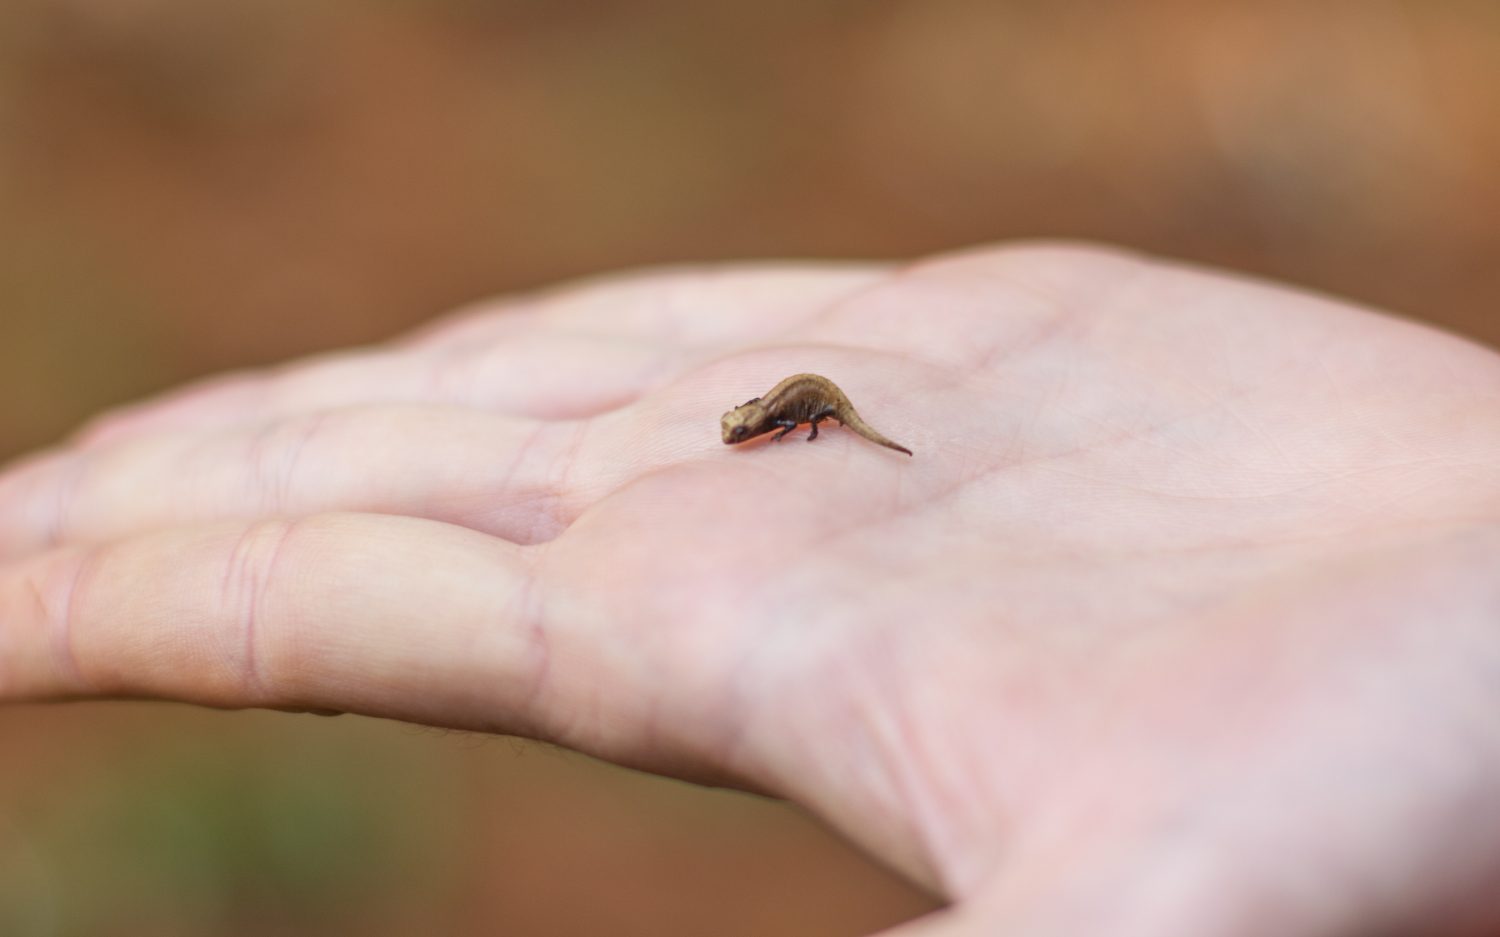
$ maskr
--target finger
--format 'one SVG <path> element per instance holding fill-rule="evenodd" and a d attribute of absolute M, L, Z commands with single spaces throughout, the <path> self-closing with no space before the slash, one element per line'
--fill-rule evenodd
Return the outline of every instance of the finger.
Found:
<path fill-rule="evenodd" d="M 301 705 L 333 709 L 382 709 L 398 705 L 399 688 L 424 694 L 444 685 L 474 689 L 467 654 L 482 646 L 484 665 L 499 676 L 495 691 L 528 687 L 536 672 L 522 623 L 528 575 L 518 546 L 430 522 L 347 514 L 314 519 L 169 531 L 94 549 L 64 549 L 0 572 L 0 602 L 6 651 L 0 683 L 8 700 L 84 696 L 159 696 L 218 706 Z M 427 615 L 441 616 L 441 626 L 417 627 Z M 433 600 L 441 590 L 452 612 Z"/>
<path fill-rule="evenodd" d="M 519 300 L 492 302 L 458 311 L 415 333 L 406 344 L 433 350 L 470 347 L 513 336 L 522 328 L 554 329 L 591 335 L 693 344 L 743 343 L 796 326 L 883 280 L 889 268 L 884 264 L 819 262 L 800 265 L 782 262 L 771 264 L 739 264 L 672 269 L 654 269 L 574 282 Z"/>
<path fill-rule="evenodd" d="M 396 350 L 363 351 L 330 356 L 268 372 L 229 376 L 103 415 L 78 433 L 73 444 L 87 450 L 155 433 L 258 424 L 339 407 L 385 403 L 419 403 L 474 407 L 506 415 L 536 419 L 575 419 L 623 407 L 679 369 L 683 351 L 648 342 L 582 335 L 536 334 L 490 346 L 431 354 Z"/>
<path fill-rule="evenodd" d="M 879 278 L 878 268 L 852 265 L 827 269 L 821 266 L 805 268 L 739 269 L 690 273 L 632 275 L 532 299 L 506 302 L 498 311 L 460 313 L 458 318 L 392 347 L 327 356 L 268 372 L 226 376 L 104 415 L 77 434 L 78 445 L 91 447 L 162 430 L 257 422 L 358 403 L 401 402 L 444 403 L 480 407 L 511 415 L 545 419 L 577 419 L 622 407 L 699 361 L 724 353 L 725 346 L 785 330 Z"/>
<path fill-rule="evenodd" d="M 177 529 L 93 549 L 67 549 L 0 570 L 0 701 L 103 697 L 161 698 L 226 708 L 258 707 L 363 713 L 431 724 L 547 737 L 619 758 L 637 754 L 654 700 L 625 655 L 608 656 L 607 645 L 560 611 L 549 592 L 547 572 L 531 551 L 469 531 L 428 521 L 365 515 L 324 515 L 299 521 Z M 592 723 L 578 717 L 587 702 L 609 716 Z"/>
<path fill-rule="evenodd" d="M 834 304 L 790 334 L 793 338 L 819 342 L 841 342 L 844 346 L 924 359 L 946 368 L 962 368 L 964 372 L 981 371 L 1023 349 L 1030 349 L 1055 337 L 1073 338 L 1064 326 L 1129 300 L 1129 286 L 1154 265 L 1122 250 L 1070 244 L 1020 244 L 963 251 L 926 259 L 896 271 L 847 302 Z"/>
<path fill-rule="evenodd" d="M 1095 816 L 1102 829 L 1082 835 L 1098 840 L 1052 854 L 1033 854 L 1024 846 L 1010 858 L 995 890 L 978 894 L 966 904 L 968 912 L 990 923 L 990 933 L 1014 934 L 1018 937 L 1085 937 L 1106 933 L 1116 937 L 1254 937 L 1270 934 L 1298 937 L 1347 932 L 1351 921 L 1365 916 L 1341 897 L 1336 875 L 1321 867 L 1317 873 L 1328 877 L 1312 888 L 1302 868 L 1284 863 L 1269 870 L 1256 867 L 1246 842 L 1200 835 L 1188 828 L 1193 821 L 1183 816 L 1160 820 L 1155 829 L 1115 839 L 1104 829 L 1110 822 Z"/>
<path fill-rule="evenodd" d="M 592 482 L 580 424 L 510 419 L 464 408 L 423 406 L 385 406 L 344 409 L 298 417 L 254 429 L 152 435 L 87 452 L 63 451 L 31 463 L 0 479 L 0 559 L 24 556 L 55 545 L 95 543 L 172 525 L 346 511 L 425 516 L 529 544 L 552 538 L 580 511 Z"/>

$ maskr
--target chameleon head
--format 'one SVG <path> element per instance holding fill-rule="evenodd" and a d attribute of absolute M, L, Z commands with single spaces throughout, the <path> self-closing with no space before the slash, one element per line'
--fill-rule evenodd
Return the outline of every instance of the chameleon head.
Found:
<path fill-rule="evenodd" d="M 753 426 L 764 418 L 763 408 L 755 401 L 751 401 L 724 414 L 721 420 L 722 441 L 726 444 L 731 445 L 744 441 L 753 435 Z"/>

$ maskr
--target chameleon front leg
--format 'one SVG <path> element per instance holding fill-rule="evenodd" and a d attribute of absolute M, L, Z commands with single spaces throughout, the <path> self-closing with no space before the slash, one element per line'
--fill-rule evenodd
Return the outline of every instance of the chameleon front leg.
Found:
<path fill-rule="evenodd" d="M 794 429 L 797 425 L 797 421 L 783 419 L 775 421 L 774 424 L 782 428 L 773 436 L 773 441 L 778 441 Z"/>

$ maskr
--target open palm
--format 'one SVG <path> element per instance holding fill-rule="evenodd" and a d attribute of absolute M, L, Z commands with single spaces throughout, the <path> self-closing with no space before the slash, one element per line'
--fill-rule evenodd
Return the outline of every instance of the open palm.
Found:
<path fill-rule="evenodd" d="M 100 420 L 71 444 L 0 474 L 0 699 L 143 695 L 225 706 L 349 711 L 549 738 L 626 764 L 776 793 L 809 805 L 880 857 L 954 900 L 953 910 L 911 926 L 912 934 L 1317 935 L 1404 926 L 1460 935 L 1500 924 L 1500 731 L 1500 357 L 1449 336 L 1306 295 L 1091 249 L 1036 247 L 975 252 L 906 267 L 792 266 L 656 273 L 606 281 L 463 314 L 402 343 L 219 380 Z M 719 414 L 802 370 L 834 379 L 872 426 L 916 451 L 910 460 L 826 423 L 818 439 L 719 443 Z"/>

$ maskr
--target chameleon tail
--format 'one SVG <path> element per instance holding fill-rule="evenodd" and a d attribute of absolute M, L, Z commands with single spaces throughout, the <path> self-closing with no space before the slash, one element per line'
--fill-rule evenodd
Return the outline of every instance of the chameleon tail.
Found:
<path fill-rule="evenodd" d="M 841 421 L 845 426 L 866 439 L 877 444 L 912 456 L 912 451 L 888 438 L 874 429 L 859 416 L 851 407 L 848 411 L 846 419 Z"/>

